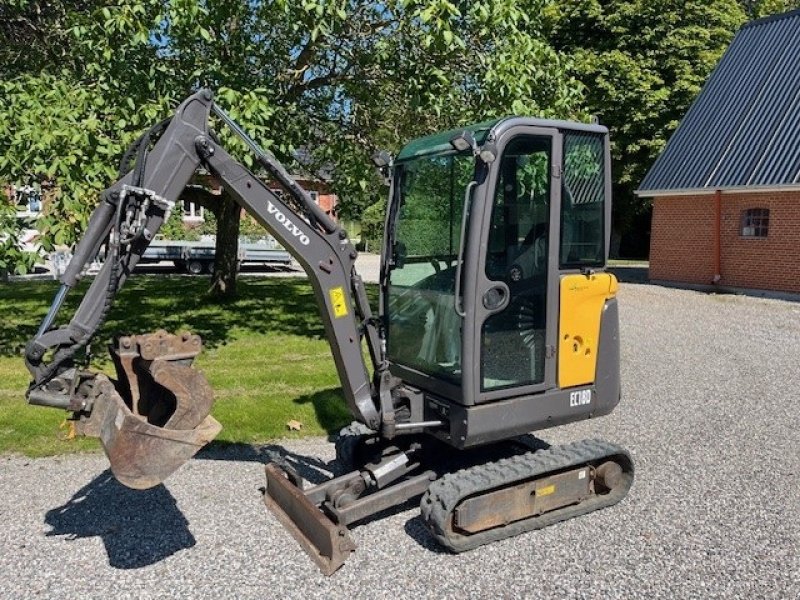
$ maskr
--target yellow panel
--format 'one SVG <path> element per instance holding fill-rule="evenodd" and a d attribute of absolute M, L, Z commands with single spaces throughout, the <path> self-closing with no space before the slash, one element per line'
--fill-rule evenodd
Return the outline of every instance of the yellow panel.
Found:
<path fill-rule="evenodd" d="M 606 272 L 589 275 L 567 275 L 562 278 L 560 284 L 559 346 L 558 359 L 558 372 L 559 388 L 565 388 L 594 383 L 602 312 L 605 302 L 616 295 L 618 284 L 615 276 Z"/>

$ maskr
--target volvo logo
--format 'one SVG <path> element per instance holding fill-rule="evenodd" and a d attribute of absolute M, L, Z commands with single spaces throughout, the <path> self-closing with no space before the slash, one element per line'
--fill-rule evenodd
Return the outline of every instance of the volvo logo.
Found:
<path fill-rule="evenodd" d="M 275 206 L 268 199 L 268 213 L 274 215 L 275 220 L 279 223 L 303 245 L 309 245 L 310 241 L 307 235 L 304 234 L 300 228 L 299 228 Z"/>

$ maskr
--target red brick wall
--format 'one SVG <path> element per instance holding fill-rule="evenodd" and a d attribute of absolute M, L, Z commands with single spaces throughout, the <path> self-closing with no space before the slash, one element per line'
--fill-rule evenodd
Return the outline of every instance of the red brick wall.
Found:
<path fill-rule="evenodd" d="M 700 284 L 710 284 L 714 273 L 713 238 L 714 233 L 713 226 L 714 211 L 713 196 L 654 197 L 651 231 L 650 260 L 650 279 Z"/>
<path fill-rule="evenodd" d="M 333 194 L 320 192 L 318 203 L 322 209 L 336 220 L 336 215 L 334 210 L 336 205 L 337 196 Z"/>
<path fill-rule="evenodd" d="M 723 193 L 721 197 L 721 286 L 796 292 L 800 292 L 800 275 L 796 272 L 800 261 L 800 192 L 765 192 L 761 193 Z M 650 279 L 699 284 L 711 284 L 714 273 L 714 194 L 694 196 L 659 197 L 654 199 L 650 257 Z M 747 238 L 740 235 L 742 211 L 750 208 L 766 208 L 770 210 L 768 236 L 764 238 Z"/>

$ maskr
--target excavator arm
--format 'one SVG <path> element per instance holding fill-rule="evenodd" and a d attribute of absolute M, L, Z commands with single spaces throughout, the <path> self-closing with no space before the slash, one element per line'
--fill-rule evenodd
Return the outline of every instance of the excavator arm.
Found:
<path fill-rule="evenodd" d="M 241 131 L 240 136 L 251 148 L 259 161 L 276 180 L 280 182 L 308 218 L 304 219 L 286 202 L 272 193 L 266 185 L 209 136 L 199 136 L 196 141 L 197 150 L 206 165 L 223 183 L 230 194 L 295 257 L 305 270 L 313 287 L 348 406 L 356 419 L 377 430 L 382 422 L 373 400 L 369 375 L 363 360 L 360 329 L 366 332 L 368 345 L 375 370 L 385 370 L 386 366 L 381 355 L 379 341 L 362 281 L 353 266 L 357 254 L 345 231 L 328 217 L 311 198 L 289 175 L 276 159 L 263 151 Z M 233 127 L 239 128 L 216 106 L 215 111 Z"/>
<path fill-rule="evenodd" d="M 193 143 L 197 136 L 206 133 L 211 104 L 202 93 L 191 97 L 181 104 L 152 151 L 147 148 L 151 136 L 158 133 L 159 125 L 143 135 L 131 148 L 123 161 L 120 179 L 101 193 L 101 201 L 91 216 L 87 230 L 75 250 L 73 258 L 60 279 L 61 286 L 35 337 L 28 344 L 26 350 L 26 364 L 33 377 L 28 396 L 31 402 L 46 405 L 60 401 L 63 408 L 78 408 L 71 397 L 65 406 L 65 398 L 58 399 L 45 393 L 45 384 L 71 370 L 74 356 L 89 343 L 107 315 L 114 297 L 123 285 L 200 164 Z M 92 283 L 69 324 L 56 328 L 51 327 L 69 291 L 77 285 L 87 262 L 96 256 L 104 242 L 107 246 L 108 255 L 104 265 Z M 136 166 L 125 173 L 127 159 L 132 153 L 137 155 Z"/>
<path fill-rule="evenodd" d="M 27 393 L 29 403 L 71 410 L 79 432 L 100 437 L 116 476 L 131 487 L 149 487 L 160 482 L 219 432 L 219 424 L 208 415 L 214 396 L 202 375 L 189 366 L 201 349 L 198 336 L 157 334 L 119 337 L 112 348 L 117 380 L 81 369 L 77 358 L 102 325 L 117 294 L 200 166 L 214 174 L 238 203 L 261 224 L 300 262 L 311 280 L 346 401 L 354 417 L 374 431 L 382 427 L 381 396 L 392 423 L 388 371 L 382 354 L 377 325 L 371 314 L 364 287 L 354 268 L 356 252 L 345 231 L 324 213 L 272 155 L 260 149 L 214 101 L 211 92 L 204 89 L 182 102 L 171 119 L 151 128 L 125 154 L 119 180 L 104 191 L 69 266 L 60 279 L 61 286 L 35 337 L 26 346 L 25 361 L 33 379 Z M 257 161 L 288 193 L 281 199 L 258 177 L 232 157 L 221 145 L 208 124 L 212 112 L 251 148 Z M 107 254 L 104 263 L 68 324 L 53 326 L 68 292 L 79 283 L 83 267 L 103 248 Z M 374 384 L 362 354 L 362 340 L 366 338 L 375 373 Z"/>

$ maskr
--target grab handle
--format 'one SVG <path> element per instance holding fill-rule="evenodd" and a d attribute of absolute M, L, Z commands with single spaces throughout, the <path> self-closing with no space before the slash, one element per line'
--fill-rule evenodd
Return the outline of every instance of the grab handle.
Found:
<path fill-rule="evenodd" d="M 465 192 L 459 243 L 459 250 L 457 259 L 455 279 L 454 307 L 457 314 L 463 318 L 466 314 L 462 306 L 461 289 L 461 284 L 463 257 L 465 245 L 466 230 L 466 226 L 471 205 L 472 190 L 477 186 L 477 182 L 473 180 L 468 185 Z"/>

